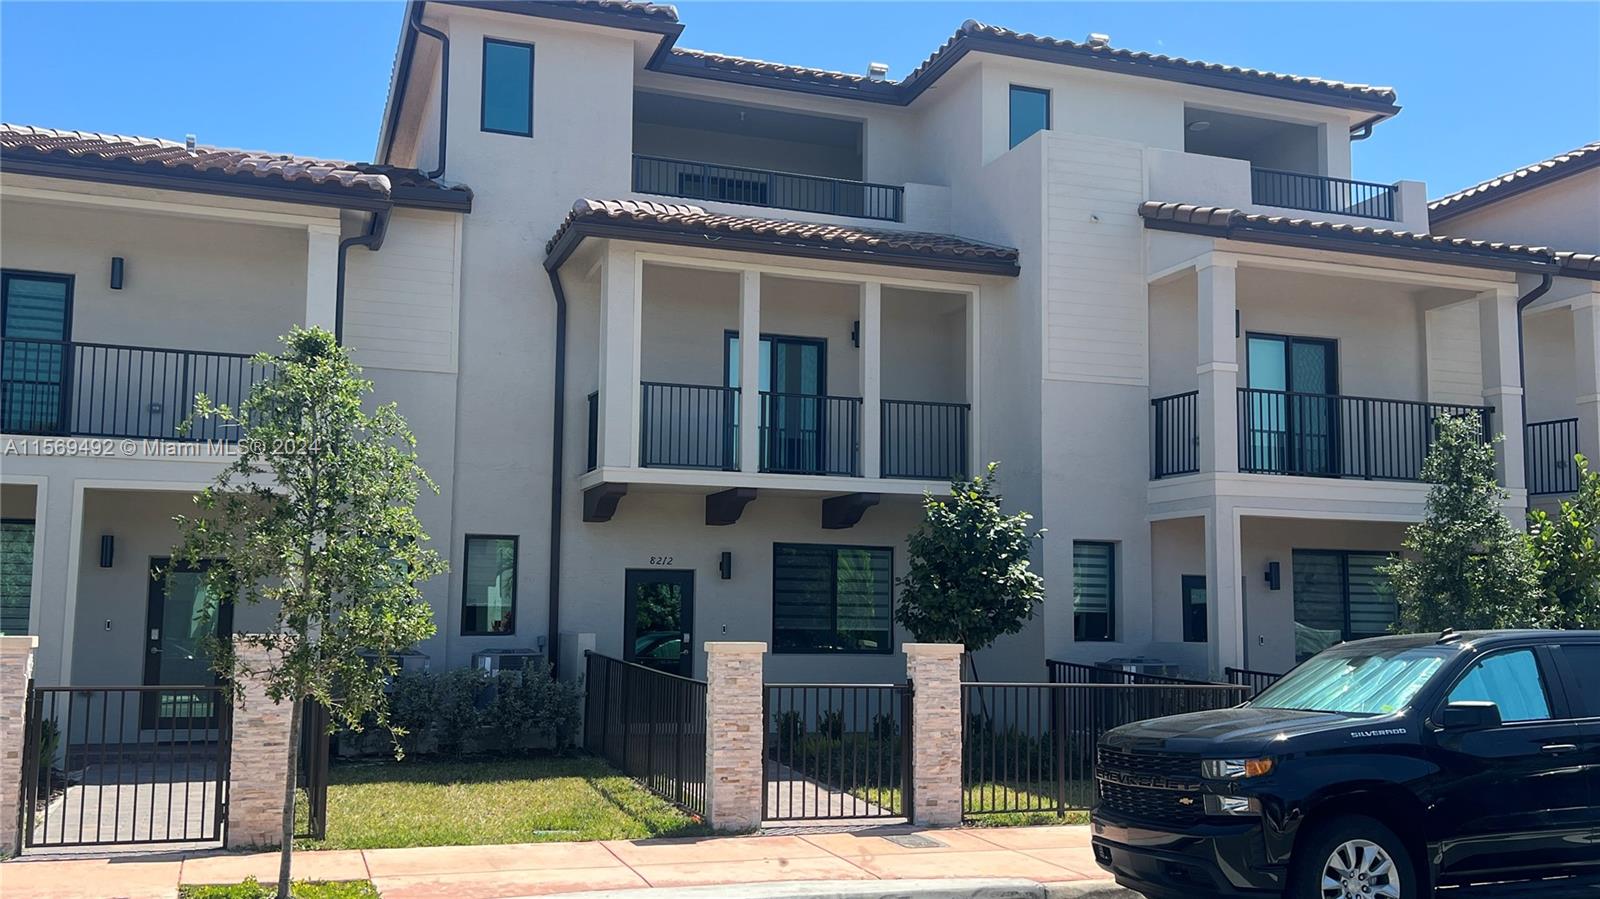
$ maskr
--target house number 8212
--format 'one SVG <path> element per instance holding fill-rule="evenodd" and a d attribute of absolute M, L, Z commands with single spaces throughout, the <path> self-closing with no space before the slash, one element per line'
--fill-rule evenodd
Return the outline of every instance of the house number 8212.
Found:
<path fill-rule="evenodd" d="M 668 566 L 672 564 L 674 556 L 651 556 L 648 563 L 653 566 Z"/>

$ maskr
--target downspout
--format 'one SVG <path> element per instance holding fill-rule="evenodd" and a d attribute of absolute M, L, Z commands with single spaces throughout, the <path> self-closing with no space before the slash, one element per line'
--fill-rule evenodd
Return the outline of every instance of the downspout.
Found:
<path fill-rule="evenodd" d="M 559 666 L 561 538 L 563 494 L 564 406 L 567 302 L 558 271 L 553 268 L 546 268 L 554 296 L 556 313 L 553 384 L 552 447 L 550 478 L 550 509 L 548 607 L 548 640 L 553 677 L 557 675 Z"/>
<path fill-rule="evenodd" d="M 1353 142 L 1367 139 L 1372 135 L 1375 122 L 1370 120 L 1360 125 L 1355 127 L 1350 130 L 1349 140 Z"/>
<path fill-rule="evenodd" d="M 1526 294 L 1519 298 L 1516 305 L 1516 318 L 1518 350 L 1519 384 L 1521 389 L 1520 404 L 1522 416 L 1523 434 L 1519 436 L 1525 440 L 1527 423 L 1527 398 L 1528 386 L 1526 376 L 1523 310 L 1548 292 L 1553 283 L 1553 276 L 1547 272 L 1540 275 L 1541 279 L 1540 283 Z M 1524 445 L 1524 460 L 1526 469 L 1526 449 Z"/>
<path fill-rule="evenodd" d="M 336 280 L 335 337 L 338 344 L 343 344 L 347 252 L 353 246 L 362 245 L 375 252 L 381 248 L 384 240 L 389 222 L 390 210 L 385 209 L 374 213 L 368 225 L 366 233 L 341 240 L 337 249 Z"/>
<path fill-rule="evenodd" d="M 425 2 L 415 2 L 411 8 L 412 14 L 408 25 L 414 32 L 434 38 L 440 42 L 441 49 L 439 131 L 437 168 L 424 174 L 429 180 L 441 178 L 446 170 L 448 113 L 449 65 L 450 42 L 446 33 L 423 24 L 422 19 Z"/>

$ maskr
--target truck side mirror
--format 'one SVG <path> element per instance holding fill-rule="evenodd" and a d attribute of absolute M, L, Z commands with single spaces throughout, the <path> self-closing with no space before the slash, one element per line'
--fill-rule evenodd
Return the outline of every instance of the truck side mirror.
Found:
<path fill-rule="evenodd" d="M 1463 731 L 1478 730 L 1498 727 L 1502 721 L 1497 704 L 1491 701 L 1457 701 L 1448 703 L 1442 711 L 1440 723 L 1443 729 L 1450 731 Z"/>

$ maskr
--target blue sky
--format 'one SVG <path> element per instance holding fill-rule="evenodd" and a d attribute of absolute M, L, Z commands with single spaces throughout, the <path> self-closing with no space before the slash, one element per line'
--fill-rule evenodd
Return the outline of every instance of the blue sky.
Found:
<path fill-rule="evenodd" d="M 1402 178 L 1426 180 L 1433 197 L 1600 137 L 1600 2 L 1540 3 L 842 3 L 744 3 L 689 0 L 677 4 L 686 27 L 681 46 L 850 71 L 864 71 L 869 60 L 888 62 L 892 77 L 902 77 L 969 18 L 1063 38 L 1107 32 L 1115 45 L 1276 71 L 1395 86 L 1404 111 L 1356 148 L 1356 177 L 1386 182 Z M 0 116 L 11 122 L 171 137 L 195 132 L 204 143 L 365 160 L 372 154 L 403 12 L 400 2 L 284 3 L 48 3 L 0 2 Z"/>

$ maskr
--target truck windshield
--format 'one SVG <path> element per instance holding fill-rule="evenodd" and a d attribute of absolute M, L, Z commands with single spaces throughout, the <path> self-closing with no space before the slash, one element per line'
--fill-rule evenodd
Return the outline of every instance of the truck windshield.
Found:
<path fill-rule="evenodd" d="M 1264 691 L 1250 704 L 1254 707 L 1315 711 L 1362 715 L 1387 714 L 1404 708 L 1443 664 L 1451 651 L 1448 647 L 1425 646 L 1406 648 L 1341 649 L 1325 652 L 1305 662 Z"/>

